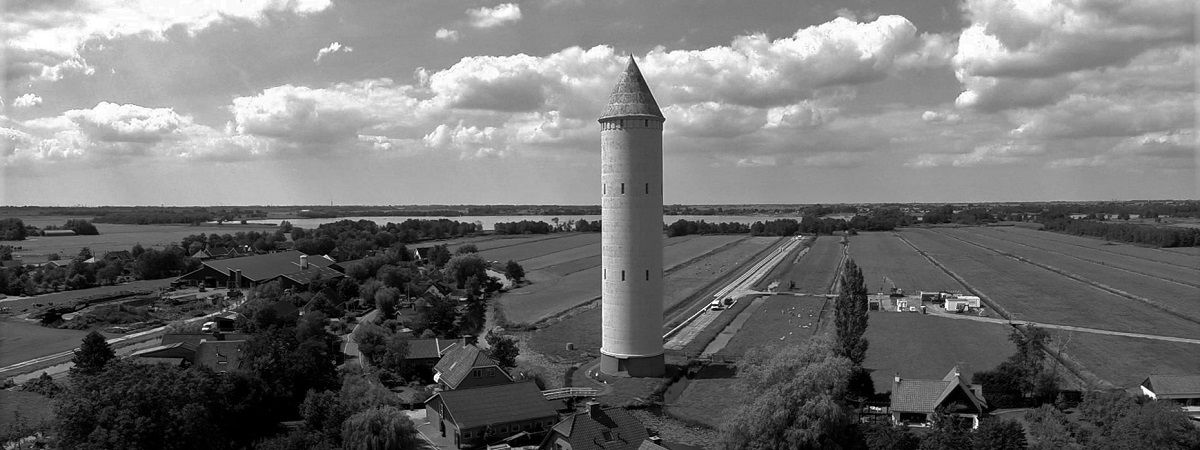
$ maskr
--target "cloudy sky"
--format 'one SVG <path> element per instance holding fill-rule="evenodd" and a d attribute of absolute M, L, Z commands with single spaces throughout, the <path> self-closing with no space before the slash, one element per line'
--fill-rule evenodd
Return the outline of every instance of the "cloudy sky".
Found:
<path fill-rule="evenodd" d="M 667 119 L 664 140 L 667 203 L 756 203 L 1005 201 L 1199 198 L 1196 116 L 1195 3 L 1191 0 L 1102 0 L 1034 1 L 975 0 L 777 1 L 712 0 L 616 1 L 540 0 L 511 3 L 449 0 L 8 0 L 3 24 L 5 82 L 0 93 L 0 203 L 8 205 L 201 204 L 320 204 L 599 203 L 599 112 L 628 55 L 636 57 Z"/>

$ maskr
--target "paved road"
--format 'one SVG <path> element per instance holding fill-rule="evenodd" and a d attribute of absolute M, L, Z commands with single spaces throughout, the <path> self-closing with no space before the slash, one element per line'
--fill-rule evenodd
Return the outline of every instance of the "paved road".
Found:
<path fill-rule="evenodd" d="M 355 356 L 360 366 L 361 367 L 365 368 L 364 358 L 359 349 L 357 342 L 353 340 L 354 333 L 362 324 L 373 321 L 378 312 L 378 309 L 373 309 L 357 319 L 355 327 L 353 328 L 351 332 L 343 336 L 346 343 L 344 354 Z"/>

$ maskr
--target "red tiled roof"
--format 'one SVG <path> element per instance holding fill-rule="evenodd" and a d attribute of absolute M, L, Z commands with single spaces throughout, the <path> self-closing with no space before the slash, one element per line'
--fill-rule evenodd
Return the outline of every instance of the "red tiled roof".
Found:
<path fill-rule="evenodd" d="M 253 282 L 266 281 L 284 275 L 294 274 L 302 271 L 301 266 L 303 253 L 295 250 L 234 258 L 204 261 L 203 265 L 223 274 L 228 274 L 231 269 L 242 271 L 242 277 Z M 313 267 L 326 268 L 334 262 L 323 256 L 314 255 L 307 258 L 310 266 L 310 271 Z"/>
<path fill-rule="evenodd" d="M 538 387 L 533 382 L 522 382 L 476 388 L 442 391 L 425 402 L 428 403 L 439 397 L 447 412 L 446 415 L 461 429 L 465 429 L 542 418 L 556 418 L 557 414 L 551 402 L 545 399 Z"/>

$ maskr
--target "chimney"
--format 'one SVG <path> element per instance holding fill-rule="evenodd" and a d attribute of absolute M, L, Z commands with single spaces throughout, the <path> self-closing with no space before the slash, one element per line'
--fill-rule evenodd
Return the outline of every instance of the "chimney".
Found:
<path fill-rule="evenodd" d="M 233 288 L 238 285 L 236 283 L 237 272 L 232 268 L 228 270 L 228 277 L 227 288 Z"/>
<path fill-rule="evenodd" d="M 897 372 L 894 376 L 894 384 L 900 384 L 901 382 L 901 378 Z"/>
<path fill-rule="evenodd" d="M 306 255 L 302 255 L 300 256 L 301 260 L 301 265 L 300 263 L 301 269 L 307 270 L 309 266 L 308 260 L 308 256 Z"/>
<path fill-rule="evenodd" d="M 589 416 L 594 419 L 599 419 L 602 411 L 600 403 L 595 401 L 590 401 L 586 403 L 587 412 Z"/>

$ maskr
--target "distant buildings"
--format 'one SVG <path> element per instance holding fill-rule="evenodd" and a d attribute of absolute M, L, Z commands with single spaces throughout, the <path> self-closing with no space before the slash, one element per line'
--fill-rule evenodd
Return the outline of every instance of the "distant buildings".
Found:
<path fill-rule="evenodd" d="M 309 256 L 294 250 L 281 252 L 227 259 L 213 259 L 204 261 L 201 268 L 181 276 L 178 280 L 186 284 L 197 285 L 213 288 L 249 288 L 273 281 L 279 280 L 283 287 L 306 286 L 317 278 L 340 278 L 344 276 L 340 271 L 329 268 L 335 261 L 323 256 Z"/>

